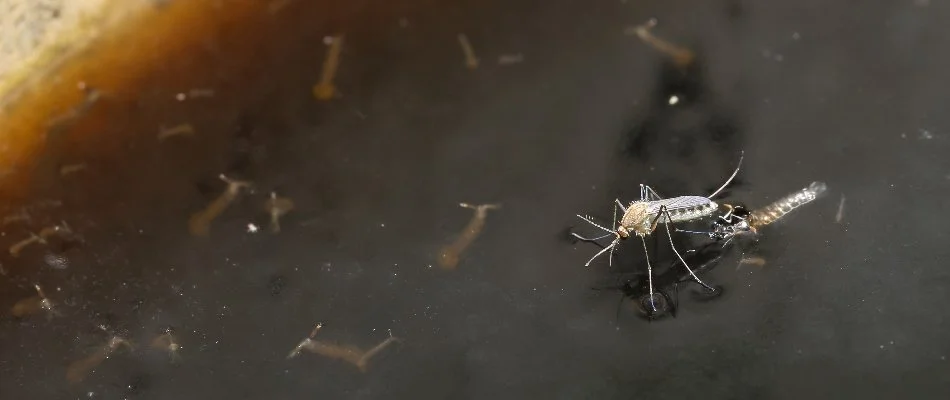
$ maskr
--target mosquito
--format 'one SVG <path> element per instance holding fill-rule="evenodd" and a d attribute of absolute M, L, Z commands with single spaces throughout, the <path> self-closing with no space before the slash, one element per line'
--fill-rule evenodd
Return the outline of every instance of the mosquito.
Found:
<path fill-rule="evenodd" d="M 688 265 L 674 244 L 669 226 L 672 223 L 679 223 L 701 219 L 713 215 L 718 209 L 718 204 L 711 200 L 728 186 L 738 174 L 744 157 L 744 152 L 742 152 L 736 169 L 723 185 L 708 196 L 681 196 L 670 198 L 664 198 L 648 185 L 640 184 L 640 200 L 631 202 L 625 208 L 619 199 L 615 199 L 613 223 L 617 228 L 612 230 L 594 222 L 591 218 L 579 215 L 577 217 L 608 233 L 596 238 L 586 238 L 575 233 L 570 234 L 581 241 L 594 242 L 614 235 L 614 240 L 588 260 L 584 267 L 588 267 L 596 258 L 609 251 L 609 265 L 612 266 L 612 259 L 615 248 L 623 240 L 635 235 L 641 239 L 647 265 L 651 307 L 657 312 L 654 302 L 655 293 L 653 283 L 652 270 L 645 238 L 653 233 L 660 223 L 664 224 L 670 245 L 677 257 L 695 281 L 710 291 L 716 291 L 700 279 Z M 617 222 L 617 208 L 623 212 L 619 226 Z"/>

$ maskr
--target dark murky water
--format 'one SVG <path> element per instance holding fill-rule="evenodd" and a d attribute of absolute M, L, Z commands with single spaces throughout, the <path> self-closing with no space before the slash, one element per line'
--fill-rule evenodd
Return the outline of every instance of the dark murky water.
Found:
<path fill-rule="evenodd" d="M 3 227 L 9 245 L 64 220 L 75 235 L 26 247 L 18 258 L 4 254 L 0 290 L 5 311 L 40 285 L 63 316 L 4 317 L 0 323 L 0 386 L 4 398 L 648 398 L 840 398 L 944 398 L 950 387 L 950 325 L 942 306 L 950 294 L 944 217 L 950 176 L 944 71 L 950 70 L 940 19 L 949 10 L 942 4 L 847 7 L 814 1 L 780 5 L 716 2 L 694 6 L 575 2 L 508 1 L 446 6 L 290 6 L 277 18 L 170 63 L 143 83 L 138 98 L 102 100 L 93 112 L 110 117 L 94 140 L 69 134 L 42 157 L 30 187 L 29 218 Z M 645 181 L 664 194 L 709 193 L 731 173 L 742 149 L 746 156 L 739 178 L 725 199 L 760 206 L 818 179 L 829 183 L 830 193 L 766 230 L 755 252 L 767 264 L 737 268 L 736 253 L 702 277 L 725 288 L 721 297 L 697 302 L 681 287 L 677 317 L 645 323 L 627 301 L 616 318 L 617 292 L 590 290 L 612 280 L 603 259 L 588 270 L 582 265 L 597 248 L 564 239 L 578 212 L 609 220 L 613 198 L 632 200 Z M 288 361 L 284 357 L 319 321 L 325 325 L 316 338 L 370 348 L 391 333 L 404 340 L 376 355 L 365 374 L 351 365 L 307 353 Z M 472 215 L 457 203 L 502 202 L 454 272 L 435 268 L 438 250 L 455 237 Z M 691 46 L 700 56 L 697 68 L 683 74 L 622 28 L 658 17 L 657 35 Z M 240 196 L 214 224 L 208 239 L 189 236 L 187 219 L 225 190 L 219 174 L 255 182 L 255 192 Z M 347 32 L 337 83 L 343 97 L 329 103 L 316 102 L 311 93 L 325 53 L 323 37 L 341 31 Z M 66 367 L 108 341 L 98 324 L 132 341 L 136 351 L 119 350 L 79 384 L 67 384 Z M 296 202 L 279 235 L 269 234 L 263 205 L 272 190 Z M 147 344 L 169 326 L 174 326 L 182 360 L 176 364 Z M 614 259 L 623 272 L 642 268 L 642 249 L 628 241 Z M 476 71 L 465 69 L 456 34 L 466 33 L 483 63 Z M 159 128 L 191 123 L 196 134 L 157 141 Z M 184 86 L 214 89 L 214 96 L 175 101 Z M 497 56 L 523 53 L 521 64 L 497 66 Z M 59 167 L 84 162 L 87 168 L 61 178 Z M 661 242 L 655 261 L 666 266 L 672 258 Z M 841 196 L 846 196 L 843 221 L 835 222 Z M 248 223 L 265 229 L 247 233 Z"/>

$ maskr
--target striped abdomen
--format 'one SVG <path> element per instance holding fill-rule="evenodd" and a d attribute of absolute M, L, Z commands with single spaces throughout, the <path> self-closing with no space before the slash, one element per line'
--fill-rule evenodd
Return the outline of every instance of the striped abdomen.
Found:
<path fill-rule="evenodd" d="M 703 196 L 680 196 L 673 198 L 665 199 L 648 202 L 647 212 L 655 218 L 660 212 L 661 207 L 664 205 L 671 218 L 669 221 L 665 213 L 659 220 L 660 223 L 670 222 L 674 223 L 690 221 L 706 217 L 714 213 L 718 208 L 718 204 Z"/>
<path fill-rule="evenodd" d="M 767 206 L 752 211 L 751 216 L 751 228 L 757 228 L 762 227 L 775 222 L 797 208 L 813 201 L 827 191 L 827 184 L 818 181 L 812 183 L 807 187 L 789 195 Z"/>

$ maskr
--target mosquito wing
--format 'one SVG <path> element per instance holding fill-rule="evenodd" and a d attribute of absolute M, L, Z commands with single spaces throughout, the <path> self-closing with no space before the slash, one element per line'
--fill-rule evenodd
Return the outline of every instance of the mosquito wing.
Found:
<path fill-rule="evenodd" d="M 660 222 L 679 222 L 692 220 L 708 216 L 715 212 L 718 207 L 716 203 L 705 197 L 701 196 L 680 196 L 672 198 L 650 201 L 648 208 L 648 213 L 653 216 L 659 215 L 661 208 L 665 208 L 672 217 L 672 221 L 667 221 L 665 214 L 660 220 Z"/>

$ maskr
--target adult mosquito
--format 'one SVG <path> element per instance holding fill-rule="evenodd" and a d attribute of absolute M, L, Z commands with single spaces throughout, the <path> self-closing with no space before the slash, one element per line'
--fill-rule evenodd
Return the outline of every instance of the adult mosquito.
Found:
<path fill-rule="evenodd" d="M 728 186 L 738 174 L 744 157 L 743 151 L 735 170 L 722 186 L 708 196 L 679 196 L 671 198 L 662 198 L 650 185 L 640 184 L 640 200 L 630 202 L 625 208 L 619 199 L 615 199 L 613 223 L 616 229 L 609 229 L 595 222 L 589 217 L 577 215 L 577 217 L 608 233 L 596 238 L 587 238 L 572 232 L 572 236 L 582 241 L 592 242 L 609 237 L 614 236 L 613 241 L 589 259 L 585 265 L 587 268 L 598 257 L 609 251 L 609 265 L 612 266 L 612 259 L 616 246 L 622 241 L 634 235 L 640 238 L 642 244 L 647 265 L 650 302 L 651 308 L 656 312 L 656 294 L 653 283 L 652 268 L 645 238 L 651 235 L 659 224 L 663 224 L 672 249 L 691 277 L 702 286 L 711 291 L 717 291 L 701 280 L 689 266 L 673 242 L 670 225 L 709 217 L 718 210 L 719 205 L 712 199 Z M 619 224 L 617 224 L 617 208 L 623 212 Z"/>

